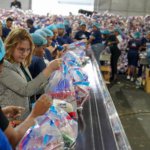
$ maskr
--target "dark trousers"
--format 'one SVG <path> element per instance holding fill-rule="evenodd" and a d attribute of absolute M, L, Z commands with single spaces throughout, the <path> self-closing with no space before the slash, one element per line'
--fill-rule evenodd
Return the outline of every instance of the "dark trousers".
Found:
<path fill-rule="evenodd" d="M 142 74 L 142 69 L 143 65 L 141 64 L 140 63 L 139 72 L 139 78 Z"/>
<path fill-rule="evenodd" d="M 111 65 L 112 71 L 112 75 L 113 77 L 116 73 L 117 75 L 117 64 L 120 54 L 121 56 L 121 51 L 119 49 L 113 50 L 115 49 L 111 50 L 111 55 L 112 53 L 111 58 Z"/>
<path fill-rule="evenodd" d="M 144 65 L 140 64 L 139 71 L 139 77 L 142 76 L 142 70 L 143 66 Z M 147 68 L 149 68 L 149 65 L 147 65 Z"/>

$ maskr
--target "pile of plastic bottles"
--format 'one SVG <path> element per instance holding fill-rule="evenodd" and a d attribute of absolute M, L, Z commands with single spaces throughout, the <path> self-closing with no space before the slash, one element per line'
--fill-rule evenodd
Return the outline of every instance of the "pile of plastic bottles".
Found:
<path fill-rule="evenodd" d="M 35 14 L 34 14 L 32 10 L 28 10 L 24 11 L 20 9 L 14 7 L 10 10 L 2 9 L 0 7 L 0 18 L 2 22 L 6 22 L 6 18 L 10 17 L 14 18 L 13 27 L 11 28 L 15 28 L 22 27 L 28 29 L 27 27 L 26 20 L 30 18 L 34 20 L 34 26 L 38 28 L 44 28 L 51 24 L 56 24 L 64 22 L 67 18 L 70 22 L 70 26 L 72 29 L 72 35 L 74 36 L 76 33 L 80 28 L 80 24 L 83 20 L 87 25 L 87 31 L 92 32 L 92 25 L 94 22 L 98 22 L 101 26 L 101 31 L 108 29 L 112 34 L 115 27 L 117 27 L 121 28 L 123 41 L 121 45 L 121 50 L 122 52 L 118 65 L 119 72 L 124 73 L 126 72 L 127 68 L 127 56 L 124 51 L 127 45 L 128 41 L 132 38 L 133 38 L 133 33 L 138 30 L 141 34 L 141 38 L 146 36 L 146 32 L 149 31 L 150 21 L 150 16 L 148 15 L 144 17 L 142 16 L 135 16 L 123 17 L 120 15 L 116 15 L 112 14 L 107 11 L 103 13 L 94 13 L 92 16 L 88 17 L 87 16 L 82 14 L 76 15 L 71 14 L 67 16 L 63 16 L 59 15 L 60 16 L 54 15 L 46 16 L 42 16 Z M 106 53 L 110 53 L 109 49 L 107 47 L 106 49 Z M 143 58 L 143 54 L 141 54 L 142 56 Z M 144 56 L 146 56 L 145 53 Z"/>

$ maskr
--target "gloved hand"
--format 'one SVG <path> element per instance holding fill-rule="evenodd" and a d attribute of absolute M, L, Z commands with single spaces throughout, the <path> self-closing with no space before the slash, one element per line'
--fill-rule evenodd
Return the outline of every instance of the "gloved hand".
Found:
<path fill-rule="evenodd" d="M 61 51 L 65 48 L 62 46 L 57 46 L 57 48 L 60 52 Z"/>

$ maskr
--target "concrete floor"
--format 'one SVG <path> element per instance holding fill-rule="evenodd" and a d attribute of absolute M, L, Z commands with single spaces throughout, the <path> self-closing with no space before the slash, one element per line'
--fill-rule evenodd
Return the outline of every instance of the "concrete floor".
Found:
<path fill-rule="evenodd" d="M 108 85 L 108 89 L 110 93 L 114 103 L 123 126 L 127 136 L 132 149 L 133 150 L 150 150 L 150 94 L 146 93 L 143 88 L 144 87 L 139 88 L 136 86 L 134 82 L 131 82 L 126 80 L 126 76 L 122 75 L 120 75 L 119 77 L 118 75 L 118 79 L 117 83 L 112 83 Z"/>

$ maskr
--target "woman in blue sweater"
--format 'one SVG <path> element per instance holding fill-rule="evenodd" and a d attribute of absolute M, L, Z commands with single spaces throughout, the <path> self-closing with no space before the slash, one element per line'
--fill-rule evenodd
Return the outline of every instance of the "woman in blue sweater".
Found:
<path fill-rule="evenodd" d="M 66 44 L 65 41 L 64 41 L 60 38 L 58 36 L 58 31 L 57 26 L 56 26 L 52 24 L 53 25 L 49 25 L 46 29 L 51 30 L 52 31 L 54 35 L 53 34 L 52 44 L 51 45 L 56 48 L 58 46 L 62 46 Z"/>
<path fill-rule="evenodd" d="M 51 54 L 51 52 L 46 48 L 50 46 L 53 35 L 53 33 L 47 29 L 43 30 L 45 29 L 41 30 L 43 29 L 38 29 L 40 30 L 36 30 L 35 33 L 42 35 L 47 41 L 47 44 L 45 46 L 45 53 L 43 57 L 45 63 L 47 66 L 52 59 L 53 61 L 53 58 Z M 46 31 L 47 30 L 49 31 Z"/>
<path fill-rule="evenodd" d="M 41 35 L 36 33 L 32 33 L 31 36 L 35 46 L 35 48 L 33 52 L 32 60 L 31 61 L 31 65 L 29 66 L 29 70 L 33 78 L 33 79 L 41 73 L 46 67 L 46 65 L 44 61 L 43 57 L 45 53 L 45 45 L 47 44 L 47 40 L 42 36 Z"/>

